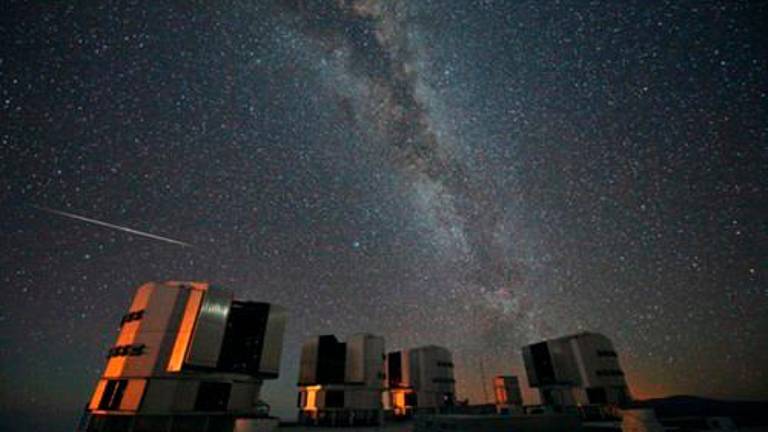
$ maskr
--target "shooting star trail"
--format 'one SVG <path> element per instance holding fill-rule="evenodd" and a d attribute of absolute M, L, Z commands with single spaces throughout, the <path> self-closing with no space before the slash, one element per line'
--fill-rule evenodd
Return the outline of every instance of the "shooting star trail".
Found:
<path fill-rule="evenodd" d="M 126 227 L 121 226 L 109 223 L 63 211 L 35 205 L 30 206 L 42 211 L 94 224 L 136 235 L 173 244 L 179 245 L 185 247 L 194 247 L 193 245 L 177 240 L 160 236 Z"/>

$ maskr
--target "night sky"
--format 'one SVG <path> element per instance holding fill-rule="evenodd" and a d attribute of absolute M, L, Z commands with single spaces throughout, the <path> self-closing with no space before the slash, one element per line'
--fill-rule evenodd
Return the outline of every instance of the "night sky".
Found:
<path fill-rule="evenodd" d="M 292 1 L 138 2 L 4 2 L 0 26 L 0 430 L 71 430 L 89 396 L 137 285 L 150 280 L 205 280 L 234 289 L 238 296 L 282 304 L 290 310 L 280 379 L 265 386 L 264 398 L 280 416 L 293 416 L 300 344 L 313 334 L 371 332 L 385 337 L 388 349 L 428 344 L 443 345 L 454 351 L 459 397 L 482 402 L 481 362 L 488 379 L 496 373 L 522 374 L 521 345 L 580 331 L 599 331 L 614 340 L 634 396 L 641 398 L 686 394 L 726 398 L 768 398 L 768 64 L 768 2 L 704 1 Z M 34 206 L 65 211 L 193 244 L 187 248 L 67 218 Z"/>

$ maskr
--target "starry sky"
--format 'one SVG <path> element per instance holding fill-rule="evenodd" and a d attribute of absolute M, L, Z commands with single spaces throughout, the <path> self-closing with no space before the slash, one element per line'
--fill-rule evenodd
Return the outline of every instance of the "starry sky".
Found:
<path fill-rule="evenodd" d="M 278 416 L 293 416 L 300 343 L 313 334 L 370 332 L 385 336 L 389 350 L 426 344 L 444 345 L 453 351 L 460 398 L 483 401 L 481 364 L 487 378 L 500 373 L 522 375 L 521 345 L 580 331 L 601 331 L 615 342 L 633 394 L 639 398 L 686 394 L 725 398 L 768 398 L 768 238 L 768 47 L 766 2 L 698 1 L 305 0 L 188 2 L 11 2 L 0 17 L 0 384 L 0 430 L 71 430 L 105 362 L 104 357 L 137 285 L 150 280 L 205 280 L 234 289 L 240 297 L 279 303 L 290 309 L 280 380 L 265 385 L 264 396 Z M 69 212 L 193 244 L 183 247 L 63 217 L 38 207 Z"/>

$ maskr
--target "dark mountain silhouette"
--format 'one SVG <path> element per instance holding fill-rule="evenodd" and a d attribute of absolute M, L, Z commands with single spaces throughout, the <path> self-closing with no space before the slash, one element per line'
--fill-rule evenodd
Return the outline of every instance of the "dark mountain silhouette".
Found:
<path fill-rule="evenodd" d="M 686 395 L 680 395 L 665 398 L 661 398 L 638 401 L 634 404 L 636 407 L 653 408 L 660 419 L 676 417 L 730 417 L 740 426 L 768 425 L 768 401 L 747 401 L 711 399 Z"/>

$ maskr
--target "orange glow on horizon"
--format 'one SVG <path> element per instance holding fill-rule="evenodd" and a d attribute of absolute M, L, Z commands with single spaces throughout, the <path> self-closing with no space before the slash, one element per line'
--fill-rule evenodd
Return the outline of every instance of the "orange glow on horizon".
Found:
<path fill-rule="evenodd" d="M 625 369 L 627 383 L 632 399 L 637 400 L 643 400 L 666 397 L 676 393 L 666 382 L 666 371 L 660 370 L 654 373 L 641 372 Z"/>
<path fill-rule="evenodd" d="M 189 295 L 181 323 L 178 330 L 177 335 L 169 362 L 167 368 L 168 371 L 180 371 L 188 349 L 194 327 L 197 319 L 197 315 L 201 304 L 204 291 L 197 289 L 192 289 Z"/>
<path fill-rule="evenodd" d="M 666 397 L 671 394 L 663 385 L 644 382 L 634 385 L 630 388 L 630 392 L 633 399 L 638 400 L 643 400 Z"/>

